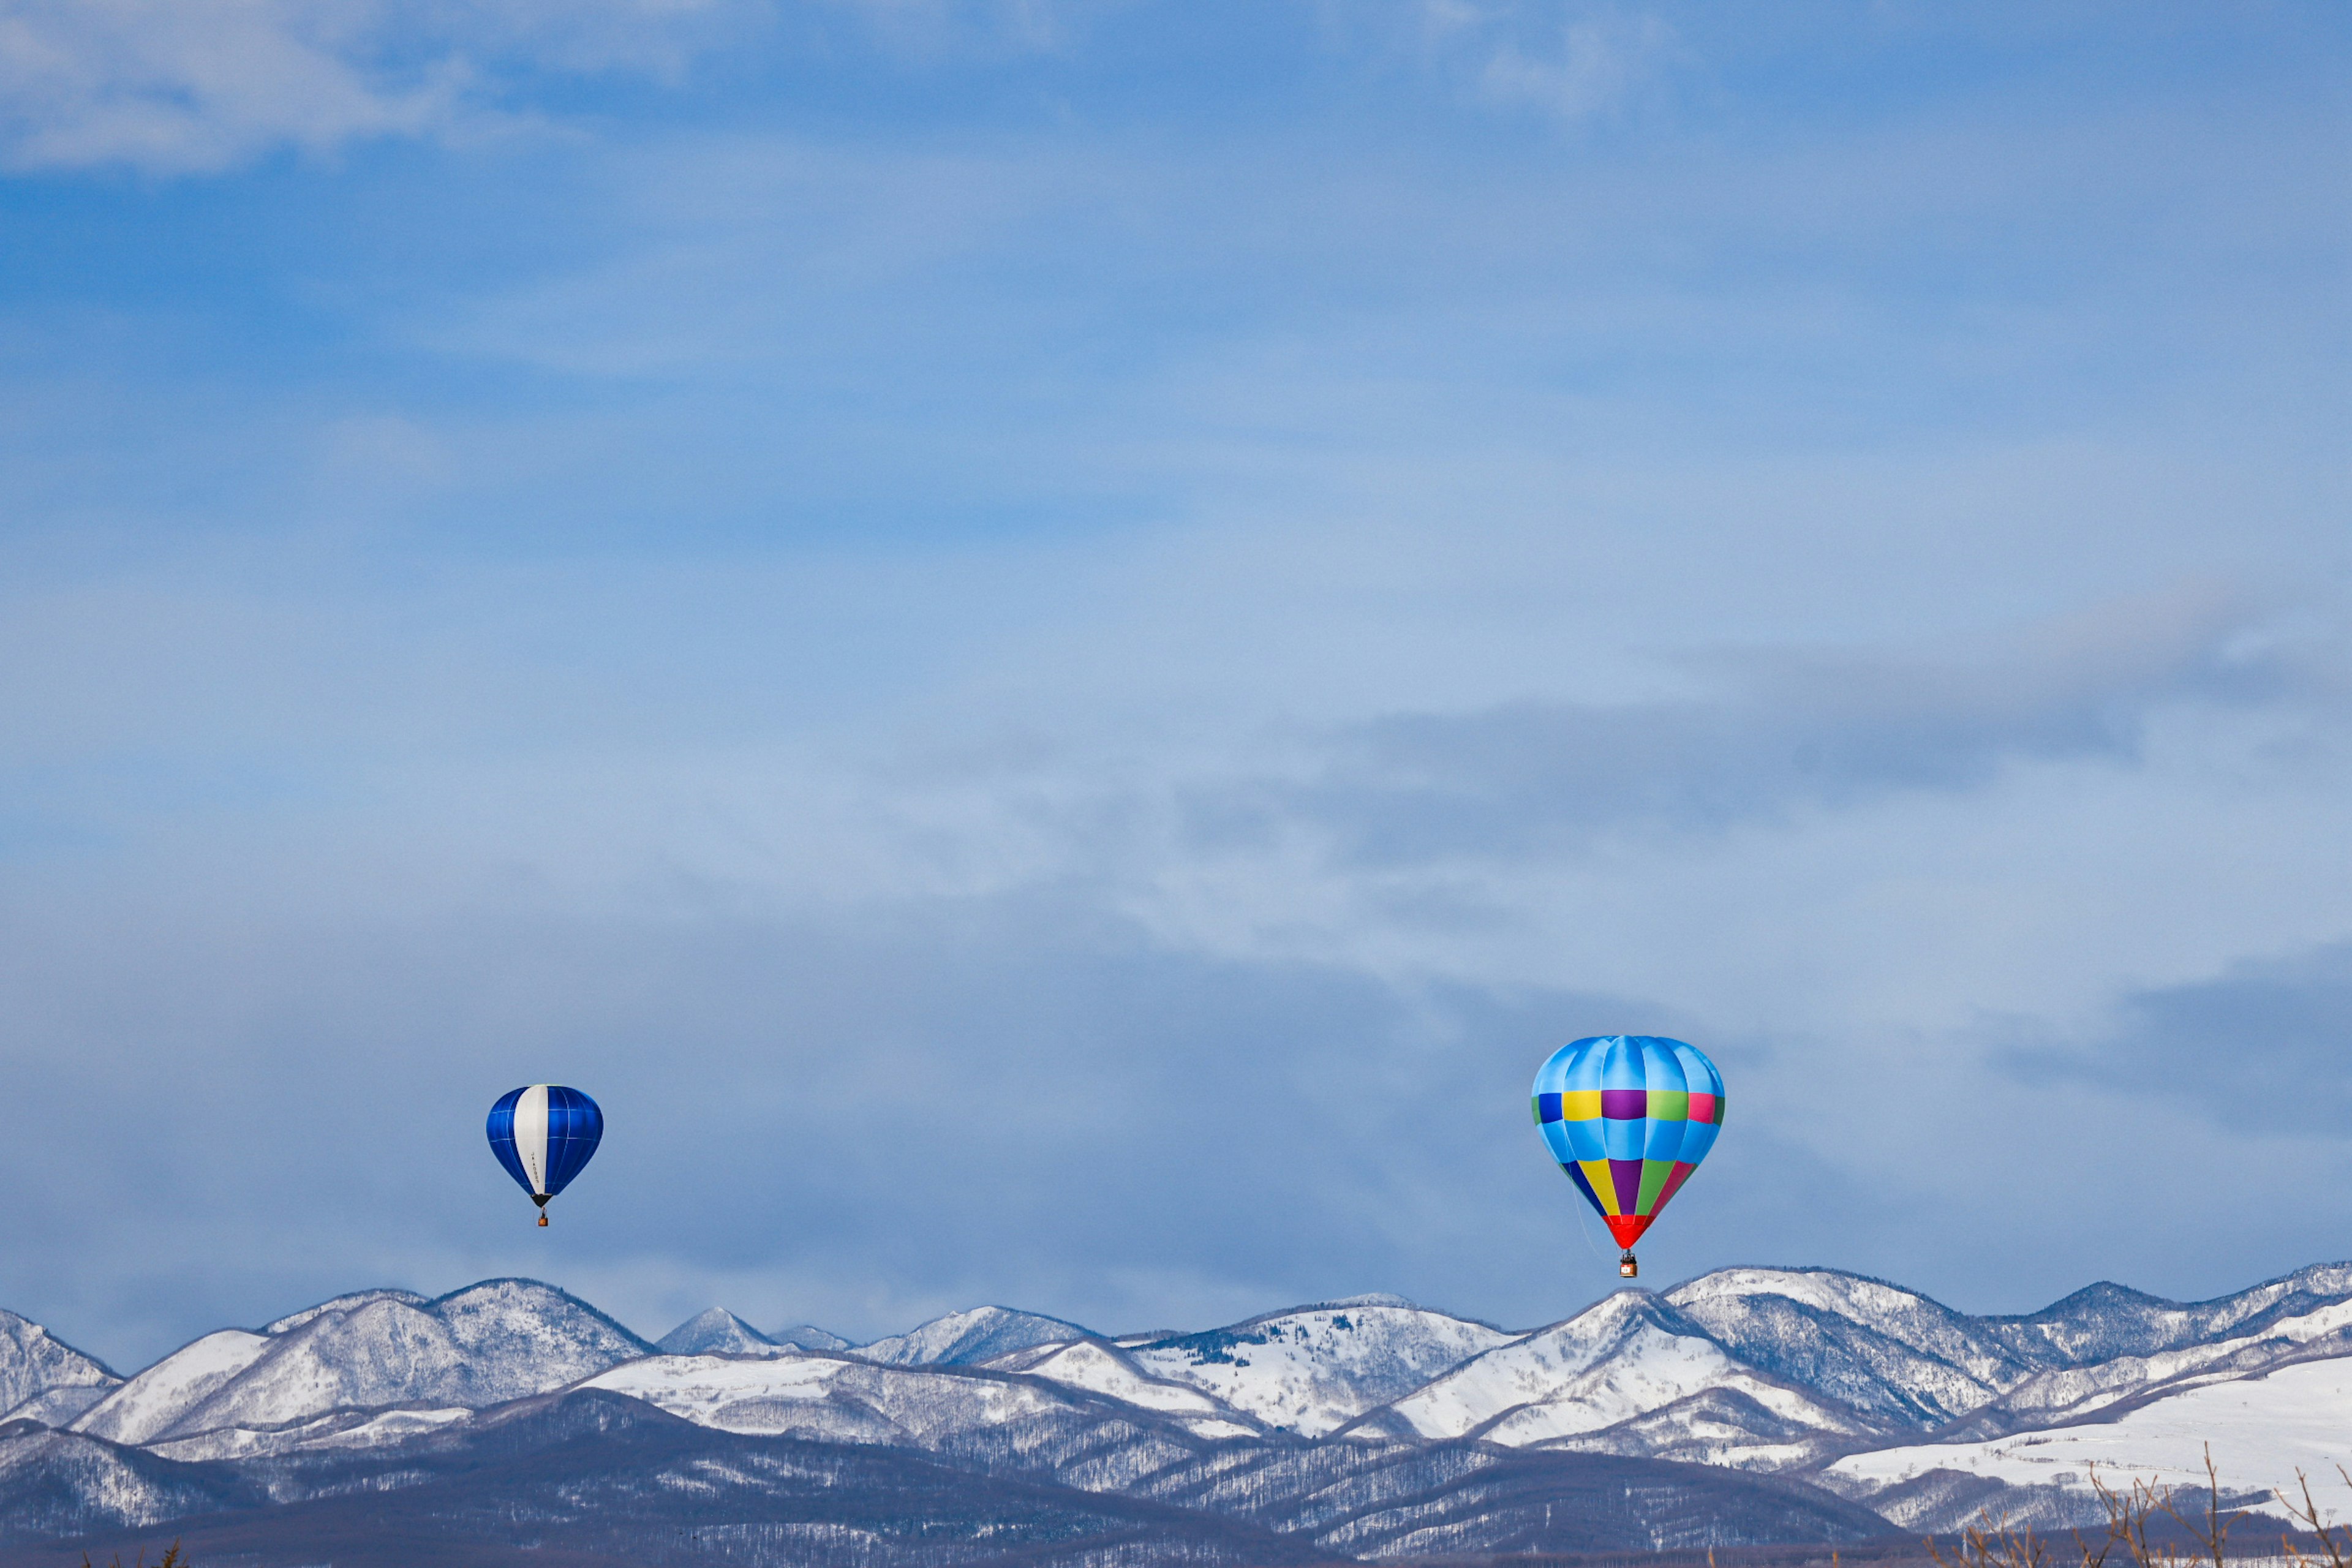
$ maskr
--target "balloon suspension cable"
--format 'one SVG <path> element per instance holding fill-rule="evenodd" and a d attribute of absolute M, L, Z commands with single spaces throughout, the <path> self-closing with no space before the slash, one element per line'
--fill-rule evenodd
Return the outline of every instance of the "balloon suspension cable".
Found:
<path fill-rule="evenodd" d="M 1596 1260 L 1603 1258 L 1606 1253 L 1596 1244 L 1591 1230 L 1588 1211 L 1580 1203 L 1575 1208 L 1579 1233 L 1588 1250 Z"/>

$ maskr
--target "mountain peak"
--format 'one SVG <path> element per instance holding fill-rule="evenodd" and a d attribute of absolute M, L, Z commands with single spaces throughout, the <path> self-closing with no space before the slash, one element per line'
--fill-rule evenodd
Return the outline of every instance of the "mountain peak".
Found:
<path fill-rule="evenodd" d="M 551 1335 L 604 1342 L 614 1353 L 614 1359 L 654 1353 L 654 1345 L 578 1297 L 545 1282 L 520 1277 L 502 1277 L 477 1282 L 422 1304 L 425 1309 L 446 1324 L 462 1343 L 503 1340 L 526 1342 Z"/>
<path fill-rule="evenodd" d="M 414 1291 L 391 1287 L 349 1293 L 331 1299 L 270 1322 L 261 1331 L 271 1336 L 280 1335 L 300 1327 L 323 1314 L 352 1310 L 379 1300 L 395 1300 L 410 1306 L 423 1306 L 429 1298 Z"/>
<path fill-rule="evenodd" d="M 1095 1338 L 1092 1331 L 1066 1321 L 993 1305 L 950 1313 L 930 1321 L 906 1334 L 877 1340 L 854 1352 L 863 1359 L 891 1364 L 948 1366 L 975 1364 L 1019 1351 L 1062 1341 Z"/>
<path fill-rule="evenodd" d="M 26 1418 L 55 1426 L 83 1412 L 123 1380 L 101 1363 L 56 1339 L 41 1325 L 11 1312 L 0 1311 L 0 1419 Z"/>
<path fill-rule="evenodd" d="M 683 1322 L 656 1343 L 657 1349 L 668 1355 L 772 1356 L 798 1347 L 785 1347 L 753 1329 L 740 1318 L 721 1308 L 712 1307 Z"/>

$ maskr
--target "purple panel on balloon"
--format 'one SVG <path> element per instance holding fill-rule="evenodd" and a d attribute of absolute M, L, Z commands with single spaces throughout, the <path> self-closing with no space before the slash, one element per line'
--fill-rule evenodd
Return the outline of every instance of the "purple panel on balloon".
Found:
<path fill-rule="evenodd" d="M 1621 1215 L 1635 1214 L 1643 1174 L 1643 1161 L 1637 1159 L 1611 1159 L 1609 1165 Z"/>
<path fill-rule="evenodd" d="M 1625 1120 L 1643 1118 L 1647 1112 L 1647 1089 L 1603 1089 L 1601 1093 L 1602 1117 L 1610 1119 Z"/>

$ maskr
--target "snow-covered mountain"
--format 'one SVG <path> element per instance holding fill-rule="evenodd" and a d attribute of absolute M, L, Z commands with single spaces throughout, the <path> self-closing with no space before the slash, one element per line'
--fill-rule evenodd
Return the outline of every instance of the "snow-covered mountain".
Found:
<path fill-rule="evenodd" d="M 766 1339 L 778 1345 L 809 1351 L 825 1352 L 849 1350 L 855 1347 L 854 1342 L 814 1325 L 805 1323 L 784 1328 L 764 1335 Z"/>
<path fill-rule="evenodd" d="M 1576 1318 L 1491 1348 L 1393 1404 L 1389 1424 L 1427 1437 L 1472 1437 L 1509 1447 L 1569 1446 L 1623 1452 L 1674 1447 L 1678 1457 L 1764 1468 L 1790 1468 L 1816 1455 L 1815 1438 L 1864 1439 L 1884 1427 L 1849 1405 L 1841 1405 L 1748 1365 L 1667 1301 L 1643 1291 L 1618 1292 Z M 1611 1440 L 1617 1428 L 1646 1419 L 1626 1440 Z M 1706 1427 L 1695 1456 L 1690 1430 L 1695 1422 Z M 1684 1421 L 1671 1418 L 1684 1405 Z"/>
<path fill-rule="evenodd" d="M 2212 1301 L 2182 1304 L 2098 1284 L 2031 1315 L 1976 1318 L 1892 1284 L 1823 1269 L 1720 1269 L 1663 1294 L 1625 1289 L 1560 1322 L 1518 1332 L 1381 1296 L 1315 1304 L 1202 1331 L 1103 1337 L 1066 1321 L 995 1306 L 954 1313 L 861 1348 L 813 1327 L 771 1335 L 715 1307 L 649 1344 L 576 1298 L 530 1280 L 492 1280 L 435 1299 L 387 1289 L 339 1297 L 267 1325 L 210 1333 L 126 1381 L 23 1320 L 0 1316 L 0 1397 L 15 1401 L 0 1434 L 0 1542 L 424 1484 L 418 1477 L 469 1475 L 534 1431 L 580 1465 L 591 1455 L 726 1453 L 726 1496 L 780 1495 L 751 1479 L 820 1454 L 898 1457 L 824 1461 L 875 1479 L 874 1499 L 940 1487 L 1016 1534 L 1064 1516 L 1167 1542 L 1171 1561 L 1223 1562 L 1225 1536 L 1235 1563 L 1530 1550 L 1624 1549 L 1947 1529 L 1997 1498 L 2018 1517 L 2059 1523 L 2085 1512 L 2092 1467 L 2181 1479 L 2209 1439 L 2231 1482 L 2256 1490 L 2352 1456 L 2352 1266 L 2326 1264 Z M 1593 1480 L 1664 1459 L 1727 1479 L 1673 1529 L 1560 1535 L 1550 1499 L 1648 1496 L 1673 1490 L 1658 1475 Z M 869 1531 L 838 1560 L 846 1568 L 924 1568 L 929 1546 L 884 1544 Z M 647 1458 L 646 1498 L 719 1484 Z M 604 1482 L 614 1508 L 636 1496 L 616 1457 Z M 1123 1499 L 1139 1514 L 1068 1502 L 1071 1492 Z M 478 1506 L 508 1518 L 522 1494 L 501 1492 Z M 790 1461 L 757 1445 L 798 1444 Z"/>
<path fill-rule="evenodd" d="M 2012 1347 L 1990 1320 L 1973 1319 L 1899 1287 L 1831 1270 L 1736 1268 L 1713 1272 L 1669 1291 L 1664 1300 L 1745 1364 L 1888 1421 L 1926 1429 L 1977 1408 L 2037 1369 L 2038 1363 Z"/>
<path fill-rule="evenodd" d="M 998 1357 L 984 1364 L 989 1371 L 1041 1379 L 1153 1412 L 1202 1418 L 1209 1424 L 1195 1430 L 1243 1430 L 1257 1424 L 1239 1420 L 1239 1409 L 1186 1383 L 1155 1376 L 1124 1350 L 1100 1340 L 1052 1342 Z"/>
<path fill-rule="evenodd" d="M 1065 1321 L 996 1306 L 987 1306 L 935 1319 L 905 1334 L 877 1340 L 855 1352 L 864 1359 L 890 1364 L 945 1366 L 977 1364 L 1008 1353 L 1051 1342 L 1094 1337 L 1088 1330 Z"/>
<path fill-rule="evenodd" d="M 655 1343 L 664 1355 L 772 1356 L 790 1353 L 803 1347 L 785 1345 L 759 1332 L 737 1315 L 715 1306 L 681 1323 Z"/>
<path fill-rule="evenodd" d="M 121 1378 L 98 1361 L 52 1337 L 45 1328 L 13 1313 L 0 1310 L 0 1421 L 31 1419 L 50 1426 L 60 1426 L 96 1403 L 122 1382 Z"/>
<path fill-rule="evenodd" d="M 227 1329 L 202 1338 L 121 1384 L 72 1422 L 70 1429 L 121 1444 L 143 1446 L 226 1429 L 268 1429 L 334 1412 L 415 1403 L 478 1408 L 563 1387 L 618 1363 L 652 1353 L 653 1347 L 583 1301 L 537 1281 L 489 1280 L 429 1301 L 404 1292 L 375 1291 L 339 1299 L 254 1332 Z"/>
<path fill-rule="evenodd" d="M 1513 1340 L 1513 1335 L 1490 1325 L 1423 1309 L 1395 1297 L 1370 1297 L 1271 1314 L 1204 1332 L 1126 1343 L 1126 1353 L 1147 1376 L 1193 1385 L 1267 1425 L 1312 1436 L 1324 1435 L 1420 1387 L 1464 1361 Z"/>

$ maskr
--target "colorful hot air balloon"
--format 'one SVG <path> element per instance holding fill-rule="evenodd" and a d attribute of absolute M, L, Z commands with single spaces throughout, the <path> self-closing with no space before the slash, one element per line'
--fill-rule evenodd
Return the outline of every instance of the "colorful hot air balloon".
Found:
<path fill-rule="evenodd" d="M 1686 1043 L 1661 1037 L 1617 1036 L 1580 1038 L 1557 1050 L 1539 1068 L 1534 1083 L 1534 1117 L 1554 1158 L 1601 1215 L 1622 1249 L 1620 1274 L 1630 1279 L 1639 1273 L 1632 1247 L 1704 1158 L 1716 1138 L 1724 1116 L 1724 1087 L 1718 1071 L 1705 1055 Z"/>
<path fill-rule="evenodd" d="M 541 1209 L 538 1224 L 547 1226 L 544 1205 L 583 1171 L 601 1142 L 604 1117 L 591 1097 L 574 1089 L 541 1084 L 518 1089 L 499 1098 L 489 1113 L 487 1131 L 490 1145 L 499 1163 Z"/>

